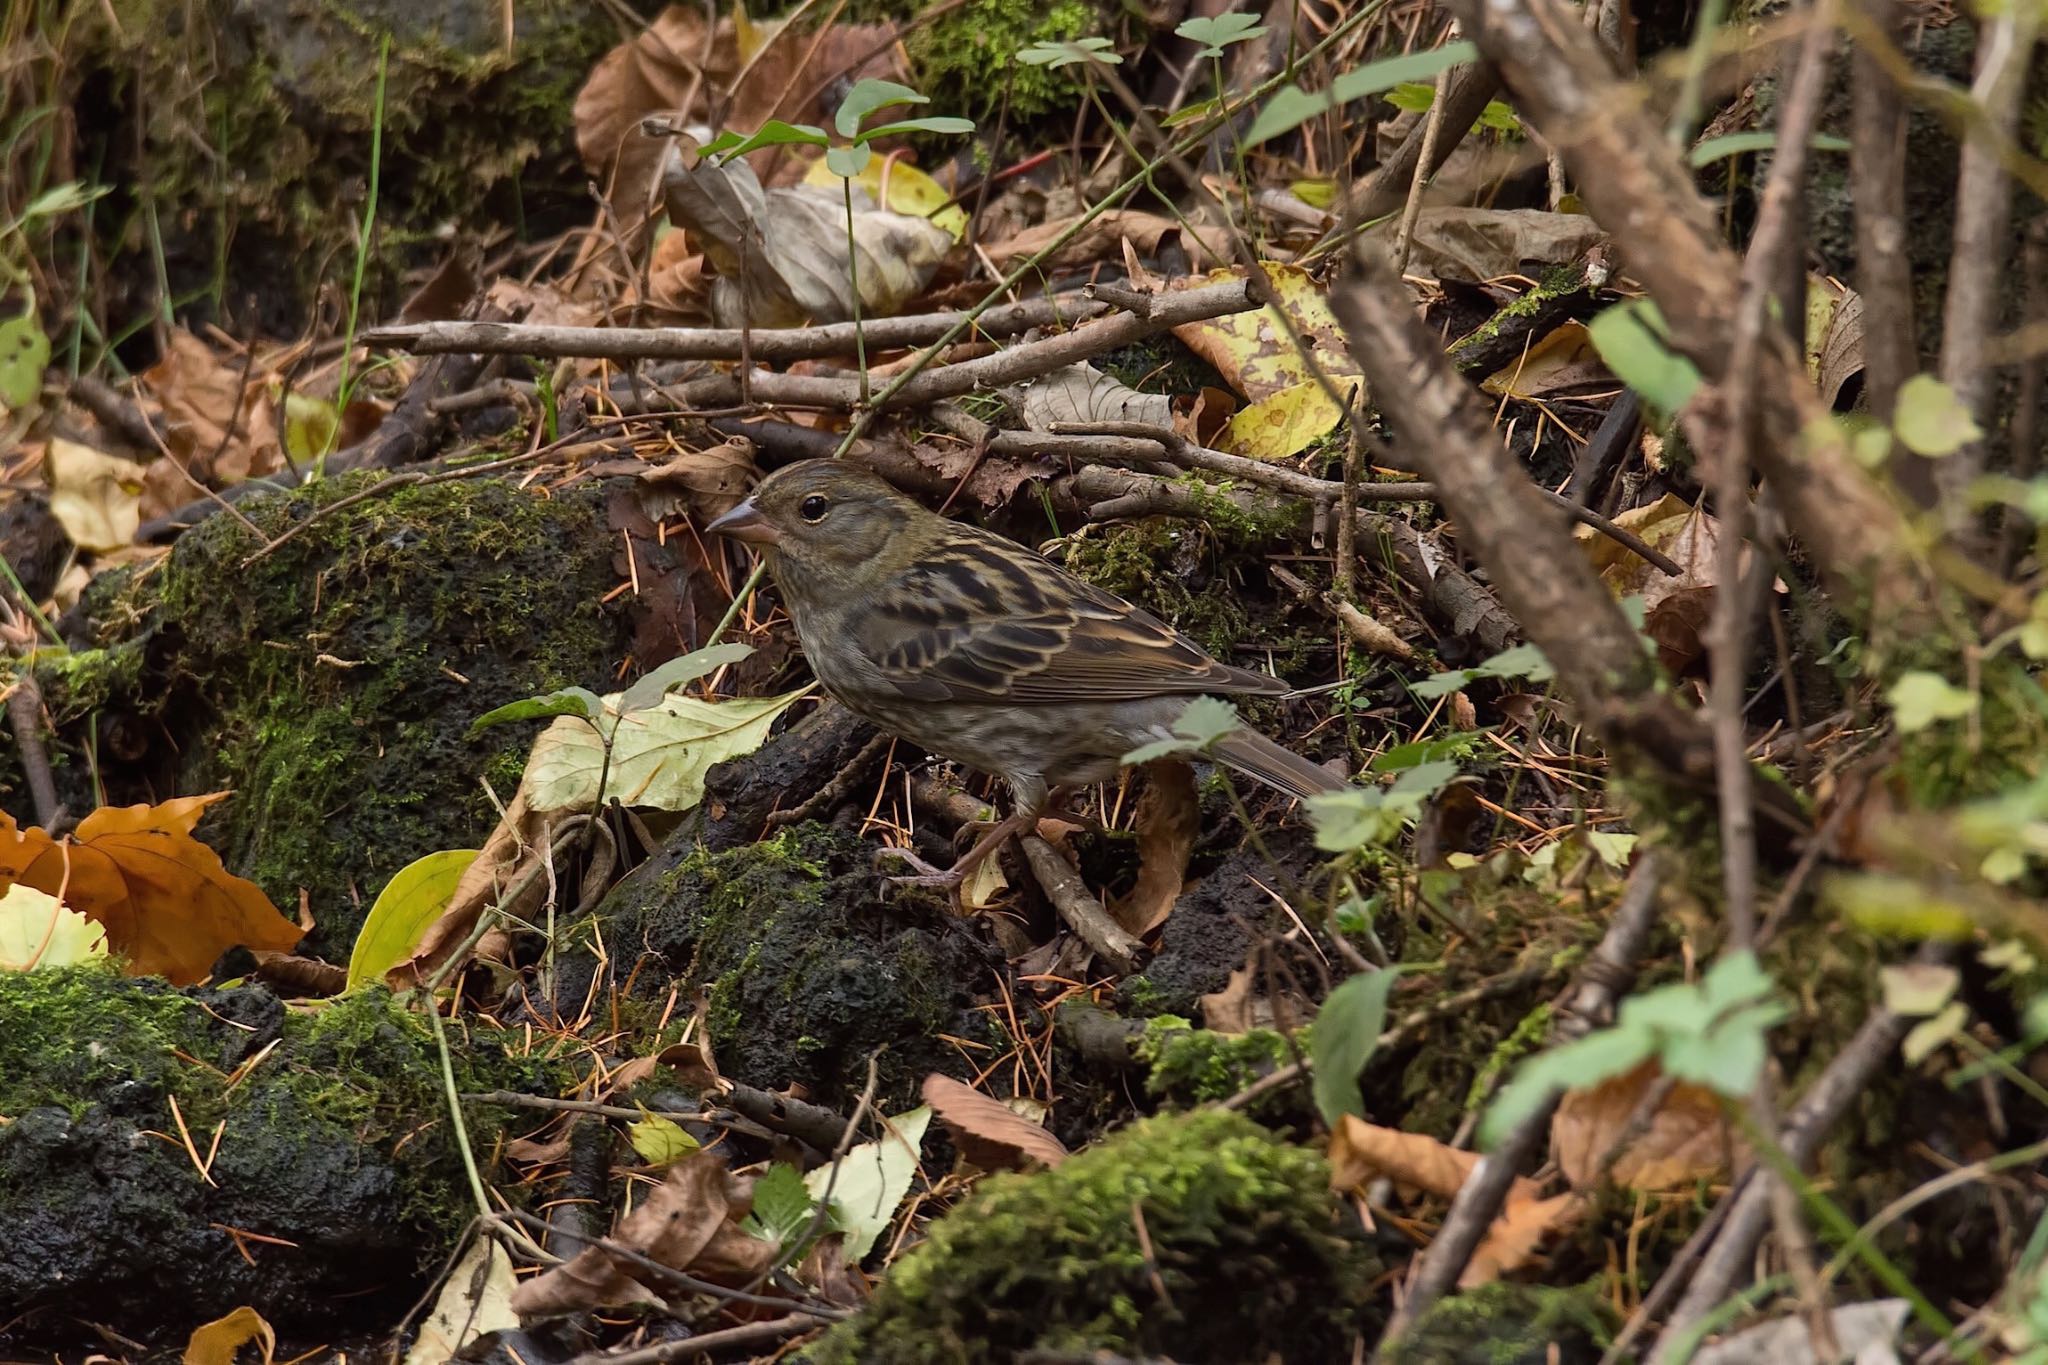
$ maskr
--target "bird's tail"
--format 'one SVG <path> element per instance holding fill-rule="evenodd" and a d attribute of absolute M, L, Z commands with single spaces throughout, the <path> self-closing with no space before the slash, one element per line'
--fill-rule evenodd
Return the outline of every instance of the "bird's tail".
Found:
<path fill-rule="evenodd" d="M 1347 784 L 1333 773 L 1269 739 L 1256 731 L 1240 727 L 1216 741 L 1212 749 L 1213 755 L 1227 766 L 1285 793 L 1302 799 L 1315 794 L 1343 790 Z"/>

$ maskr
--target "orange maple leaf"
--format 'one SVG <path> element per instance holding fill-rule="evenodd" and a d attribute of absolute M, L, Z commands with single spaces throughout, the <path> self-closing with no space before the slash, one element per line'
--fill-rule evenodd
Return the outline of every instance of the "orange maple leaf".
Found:
<path fill-rule="evenodd" d="M 24 830 L 0 811 L 0 892 L 17 882 L 59 897 L 65 904 L 103 926 L 110 950 L 126 959 L 130 975 L 162 975 L 178 986 L 201 981 L 223 951 L 237 945 L 283 952 L 298 943 L 303 931 L 281 915 L 258 886 L 227 871 L 214 851 L 191 834 L 206 808 L 227 796 L 227 792 L 169 800 L 156 806 L 102 807 L 83 819 L 73 837 L 59 841 L 37 826 Z"/>

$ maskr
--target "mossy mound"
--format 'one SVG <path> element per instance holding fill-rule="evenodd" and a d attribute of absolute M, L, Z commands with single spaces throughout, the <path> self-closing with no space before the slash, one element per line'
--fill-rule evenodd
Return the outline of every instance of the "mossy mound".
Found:
<path fill-rule="evenodd" d="M 1013 133 L 1018 123 L 1074 107 L 1080 102 L 1079 82 L 1070 72 L 1016 62 L 1016 54 L 1035 43 L 1067 41 L 1100 31 L 1101 7 L 1089 0 L 1058 0 L 1048 5 L 1022 0 L 971 0 L 964 6 L 914 30 L 904 42 L 921 90 L 932 97 L 934 110 L 972 118 L 991 134 L 1006 99 Z M 867 11 L 900 19 L 905 12 L 898 6 L 868 2 Z"/>
<path fill-rule="evenodd" d="M 931 1225 L 926 1241 L 894 1264 L 865 1313 L 834 1330 L 810 1356 L 817 1365 L 886 1360 L 904 1365 L 1008 1361 L 1030 1350 L 1078 1354 L 1100 1349 L 1190 1362 L 1349 1360 L 1354 1338 L 1370 1329 L 1362 1306 L 1376 1269 L 1363 1249 L 1338 1234 L 1340 1211 L 1327 1191 L 1328 1169 L 1319 1154 L 1282 1141 L 1239 1114 L 1213 1110 L 1141 1121 L 1040 1175 L 990 1177 L 971 1198 Z"/>
<path fill-rule="evenodd" d="M 1437 1301 L 1387 1353 L 1388 1365 L 1588 1365 L 1598 1360 L 1611 1337 L 1612 1325 L 1600 1300 L 1589 1291 L 1499 1282 Z"/>
<path fill-rule="evenodd" d="M 263 330 L 285 335 L 301 330 L 319 284 L 347 282 L 372 190 L 372 138 L 382 140 L 375 180 L 375 263 L 390 268 L 442 253 L 444 226 L 506 220 L 544 233 L 557 216 L 587 213 L 586 178 L 573 147 L 572 99 L 594 61 L 624 34 L 607 12 L 578 0 L 526 0 L 516 14 L 469 0 L 118 0 L 108 5 L 71 0 L 50 23 L 58 101 L 70 102 L 78 130 L 78 165 L 103 165 L 102 180 L 116 191 L 98 221 L 125 225 L 154 205 L 171 292 L 205 313 L 224 308 L 240 319 L 250 303 Z M 148 240 L 133 232 L 113 247 L 115 286 L 141 309 L 156 281 Z M 367 295 L 373 316 L 398 299 L 398 270 L 372 268 Z"/>
<path fill-rule="evenodd" d="M 115 643 L 47 666 L 43 688 L 69 745 L 84 747 L 99 719 L 100 771 L 112 804 L 228 788 L 236 793 L 200 831 L 229 865 L 290 911 L 304 889 L 317 926 L 309 948 L 344 956 L 367 908 L 392 872 L 436 849 L 475 847 L 497 820 L 480 775 L 509 800 L 533 735 L 526 726 L 468 735 L 469 722 L 499 704 L 572 684 L 607 690 L 629 648 L 624 612 L 600 605 L 615 581 L 601 491 L 592 487 L 544 498 L 493 479 L 404 489 L 345 508 L 244 568 L 257 543 L 237 520 L 222 514 L 185 535 L 159 570 L 93 591 L 93 621 Z M 244 513 L 269 537 L 366 484 L 365 475 L 245 502 Z M 73 811 L 92 807 L 87 766 L 74 751 L 60 777 Z M 28 814 L 17 792 L 9 797 L 18 819 Z"/>
<path fill-rule="evenodd" d="M 874 847 L 846 832 L 809 823 L 792 826 L 757 844 L 715 853 L 696 851 L 686 833 L 610 895 L 595 914 L 620 985 L 630 976 L 653 1013 L 668 1000 L 671 975 L 710 992 L 708 1023 L 716 1058 L 727 1076 L 771 1090 L 799 1084 L 822 1104 L 849 1103 L 865 1086 L 869 1058 L 879 1058 L 883 1108 L 909 1104 L 928 1071 L 957 1069 L 958 1051 L 940 1035 L 968 1036 L 1000 1044 L 973 1005 L 1001 960 L 977 927 L 922 899 L 879 900 L 882 885 L 871 861 Z M 595 959 L 584 958 L 585 973 L 565 969 L 562 992 L 580 999 Z M 641 954 L 656 957 L 666 970 L 634 970 Z"/>
<path fill-rule="evenodd" d="M 286 1334 L 317 1336 L 355 1324 L 381 1328 L 414 1299 L 474 1210 L 448 1118 L 432 1025 L 378 989 L 346 997 L 310 1014 L 289 1012 L 262 987 L 178 992 L 157 981 L 76 969 L 0 976 L 0 1240 L 0 1302 L 10 1306 L 0 1346 L 101 1350 L 84 1320 L 148 1342 L 181 1343 L 191 1328 L 247 1303 Z M 452 1023 L 451 1052 L 460 1089 L 554 1092 L 559 1080 L 544 1064 L 507 1053 L 518 1039 Z M 486 1161 L 500 1131 L 499 1111 L 476 1107 L 465 1114 L 472 1148 Z M 207 1166 L 203 1177 L 180 1137 L 180 1120 Z"/>

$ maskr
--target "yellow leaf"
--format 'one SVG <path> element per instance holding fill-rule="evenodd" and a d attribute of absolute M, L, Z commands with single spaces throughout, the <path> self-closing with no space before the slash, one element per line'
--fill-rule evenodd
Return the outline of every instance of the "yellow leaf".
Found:
<path fill-rule="evenodd" d="M 237 1352 L 251 1342 L 261 1342 L 262 1360 L 267 1364 L 273 1358 L 276 1342 L 274 1330 L 254 1308 L 244 1305 L 224 1316 L 194 1329 L 183 1354 L 183 1365 L 237 1365 Z"/>
<path fill-rule="evenodd" d="M 1228 384 L 1254 403 L 1315 378 L 1314 371 L 1296 346 L 1274 306 L 1174 327 L 1173 334 L 1218 370 Z M 1344 337 L 1322 289 L 1302 267 L 1268 262 L 1264 267 L 1281 307 L 1339 393 L 1347 393 L 1359 381 L 1360 371 L 1346 349 Z M 1206 279 L 1189 280 L 1186 284 L 1216 283 L 1245 277 L 1245 270 L 1235 267 L 1211 272 Z"/>
<path fill-rule="evenodd" d="M 19 883 L 0 895 L 0 970 L 22 971 L 76 965 L 107 956 L 104 931 L 84 916 L 64 906 L 53 895 Z"/>
<path fill-rule="evenodd" d="M 672 1120 L 649 1115 L 628 1125 L 628 1138 L 636 1153 L 651 1166 L 663 1166 L 677 1161 L 700 1146 L 696 1139 Z"/>
<path fill-rule="evenodd" d="M 130 545 L 140 522 L 140 499 L 143 487 L 141 467 L 129 461 L 108 455 L 87 446 L 58 437 L 50 441 L 45 465 L 51 488 L 50 511 L 76 545 L 88 550 L 112 550 Z"/>
<path fill-rule="evenodd" d="M 1320 382 L 1310 379 L 1252 403 L 1235 413 L 1217 437 L 1217 448 L 1225 452 L 1263 460 L 1280 460 L 1296 454 L 1333 429 L 1343 417 L 1341 408 L 1330 399 Z"/>
<path fill-rule="evenodd" d="M 896 213 L 925 218 L 951 234 L 956 243 L 964 238 L 968 224 L 967 212 L 957 205 L 949 205 L 953 196 L 923 171 L 902 161 L 875 156 L 852 181 L 867 191 L 874 202 Z M 841 181 L 821 159 L 810 164 L 803 183 L 837 189 Z M 887 193 L 884 197 L 885 168 Z"/>
<path fill-rule="evenodd" d="M 347 988 L 381 980 L 386 972 L 410 956 L 425 933 L 447 907 L 465 871 L 478 855 L 478 850 L 449 850 L 429 854 L 407 865 L 394 875 L 377 897 L 357 937 L 348 967 Z"/>

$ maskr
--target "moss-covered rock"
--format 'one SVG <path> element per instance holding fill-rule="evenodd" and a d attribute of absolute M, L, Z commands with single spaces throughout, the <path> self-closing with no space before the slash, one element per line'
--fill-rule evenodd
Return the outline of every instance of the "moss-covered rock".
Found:
<path fill-rule="evenodd" d="M 1589 1290 L 1497 1283 L 1437 1301 L 1392 1347 L 1387 1356 L 1388 1365 L 1578 1365 L 1597 1361 L 1611 1336 L 1613 1326 L 1600 1299 Z"/>
<path fill-rule="evenodd" d="M 864 1314 L 836 1329 L 812 1354 L 818 1365 L 887 1360 L 902 1365 L 1007 1361 L 1030 1349 L 1080 1353 L 1101 1349 L 1191 1362 L 1348 1360 L 1354 1338 L 1370 1328 L 1363 1306 L 1375 1268 L 1364 1250 L 1338 1233 L 1342 1214 L 1327 1190 L 1328 1170 L 1318 1153 L 1286 1143 L 1239 1114 L 1209 1110 L 1141 1121 L 1043 1174 L 992 1177 L 968 1200 L 931 1225 L 925 1242 L 896 1262 Z"/>
<path fill-rule="evenodd" d="M 262 987 L 177 992 L 159 981 L 77 969 L 0 976 L 0 1304 L 24 1316 L 0 1325 L 0 1345 L 90 1350 L 98 1338 L 72 1339 L 89 1320 L 142 1340 L 180 1344 L 191 1327 L 248 1303 L 286 1334 L 316 1336 L 357 1322 L 381 1330 L 413 1300 L 474 1210 L 449 1120 L 432 1024 L 378 989 L 346 997 L 311 1013 L 288 1011 Z M 459 1089 L 553 1091 L 561 1080 L 545 1064 L 515 1055 L 522 1039 L 452 1022 L 451 1053 Z M 500 1111 L 473 1107 L 465 1113 L 471 1147 L 486 1163 L 500 1132 Z M 181 1133 L 207 1163 L 202 1176 Z"/>
<path fill-rule="evenodd" d="M 90 603 L 105 646 L 41 666 L 44 691 L 62 732 L 60 783 L 74 812 L 94 804 L 81 751 L 97 736 L 99 773 L 111 803 L 230 788 L 236 793 L 200 831 L 233 871 L 252 879 L 289 912 L 304 889 L 317 927 L 308 947 L 345 955 L 363 914 L 390 875 L 416 857 L 443 848 L 476 847 L 497 818 L 477 779 L 488 775 L 508 799 L 532 736 L 525 726 L 468 735 L 469 722 L 498 704 L 572 684 L 607 690 L 629 648 L 624 613 L 600 603 L 615 581 L 601 492 L 589 487 L 547 499 L 492 479 L 397 490 L 324 518 L 250 565 L 256 542 L 238 519 L 219 515 L 187 534 L 156 571 L 95 590 Z M 265 536 L 274 536 L 367 482 L 352 476 L 295 493 L 248 499 L 242 509 Z M 17 818 L 29 815 L 17 791 L 7 798 Z"/>
<path fill-rule="evenodd" d="M 710 1037 L 722 1071 L 738 1080 L 772 1090 L 799 1084 L 823 1104 L 849 1103 L 865 1086 L 869 1058 L 879 1058 L 883 1108 L 902 1108 L 930 1070 L 956 1070 L 959 1052 L 940 1035 L 969 1036 L 1000 1044 L 974 1005 L 1002 960 L 975 924 L 954 918 L 934 902 L 908 897 L 883 904 L 870 846 L 847 832 L 809 823 L 792 826 L 757 844 L 719 852 L 697 851 L 687 831 L 599 904 L 593 923 L 608 949 L 604 960 L 615 991 L 630 981 L 650 1017 L 667 1003 L 673 977 L 685 991 L 708 989 Z M 563 971 L 561 990 L 579 1001 L 600 961 L 594 953 L 572 954 Z M 630 998 L 622 1018 L 635 1024 Z M 643 1034 L 642 1051 L 656 1041 Z"/>
<path fill-rule="evenodd" d="M 1272 1028 L 1253 1028 L 1241 1034 L 1227 1034 L 1194 1026 L 1178 1016 L 1167 1015 L 1150 1018 L 1145 1034 L 1135 1043 L 1134 1052 L 1148 1067 L 1146 1086 L 1148 1094 L 1185 1106 L 1227 1099 L 1292 1059 L 1294 1053 L 1287 1038 Z M 1296 1042 L 1304 1050 L 1307 1044 L 1305 1035 Z"/>

